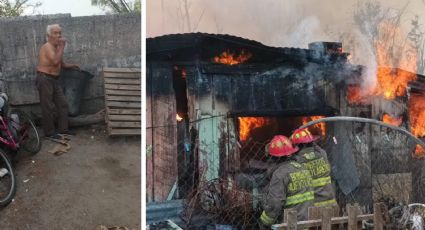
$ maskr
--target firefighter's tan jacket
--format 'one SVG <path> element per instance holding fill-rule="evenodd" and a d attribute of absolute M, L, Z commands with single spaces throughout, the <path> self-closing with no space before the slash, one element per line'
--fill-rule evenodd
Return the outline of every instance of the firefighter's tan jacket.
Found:
<path fill-rule="evenodd" d="M 305 147 L 295 156 L 297 161 L 298 162 L 304 165 L 305 168 L 309 170 L 312 177 L 312 186 L 314 190 L 314 197 L 315 195 L 314 204 L 316 206 L 325 206 L 336 205 L 335 194 L 334 188 L 332 184 L 330 173 L 331 173 L 331 167 L 328 161 L 327 155 L 325 151 L 317 145 L 315 144 L 311 147 Z"/>
<path fill-rule="evenodd" d="M 307 220 L 308 208 L 313 205 L 314 193 L 311 186 L 312 179 L 310 173 L 300 164 L 293 160 L 288 160 L 280 164 L 273 173 L 269 184 L 266 190 L 262 214 L 261 214 L 260 219 L 263 224 L 268 226 L 282 221 L 282 214 L 284 209 L 292 209 L 296 210 L 298 215 L 297 220 Z"/>

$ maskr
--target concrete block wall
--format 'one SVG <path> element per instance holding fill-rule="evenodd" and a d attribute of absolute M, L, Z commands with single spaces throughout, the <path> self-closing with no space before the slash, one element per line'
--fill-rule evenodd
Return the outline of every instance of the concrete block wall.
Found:
<path fill-rule="evenodd" d="M 8 92 L 11 104 L 21 107 L 30 108 L 33 113 L 39 113 L 39 99 L 35 84 L 37 58 L 39 49 L 46 41 L 46 25 L 58 23 L 62 28 L 62 35 L 68 40 L 65 48 L 64 61 L 66 62 L 79 64 L 81 69 L 89 71 L 96 76 L 90 82 L 84 97 L 81 113 L 94 113 L 104 107 L 104 99 L 103 80 L 101 74 L 102 67 L 141 67 L 141 19 L 140 14 L 106 15 L 96 16 L 73 17 L 69 14 L 52 15 L 6 18 L 0 18 L 0 90 Z"/>

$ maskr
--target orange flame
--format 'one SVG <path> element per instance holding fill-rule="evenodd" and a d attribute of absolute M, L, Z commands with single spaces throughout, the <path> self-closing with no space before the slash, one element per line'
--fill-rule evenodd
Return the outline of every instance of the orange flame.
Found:
<path fill-rule="evenodd" d="M 377 86 L 374 91 L 374 94 L 382 96 L 387 99 L 392 100 L 397 97 L 405 95 L 407 86 L 409 81 L 413 81 L 416 80 L 417 74 L 406 71 L 400 69 L 396 69 L 380 67 L 377 72 L 378 82 Z"/>
<path fill-rule="evenodd" d="M 249 135 L 251 130 L 256 128 L 261 127 L 267 124 L 268 122 L 269 121 L 265 118 L 259 117 L 239 117 L 239 136 L 241 141 L 246 141 Z"/>
<path fill-rule="evenodd" d="M 351 104 L 366 104 L 367 102 L 367 95 L 364 94 L 366 93 L 363 93 L 360 87 L 361 86 L 357 86 L 351 85 L 347 87 L 347 101 Z"/>
<path fill-rule="evenodd" d="M 416 145 L 415 151 L 413 155 L 414 158 L 424 158 L 425 156 L 425 151 L 420 145 Z"/>
<path fill-rule="evenodd" d="M 246 62 L 248 60 L 252 57 L 252 54 L 243 50 L 242 50 L 240 54 L 238 55 L 237 56 L 234 52 L 226 51 L 222 52 L 219 56 L 214 57 L 213 60 L 215 63 L 219 63 L 229 65 L 234 65 Z"/>
<path fill-rule="evenodd" d="M 425 96 L 411 95 L 409 102 L 409 112 L 411 127 L 411 133 L 417 137 L 424 137 L 425 135 Z"/>
<path fill-rule="evenodd" d="M 184 119 L 178 115 L 180 114 L 176 114 L 176 120 L 180 122 L 181 121 Z"/>
<path fill-rule="evenodd" d="M 406 42 L 406 34 L 401 30 L 399 26 L 392 22 L 382 22 L 379 26 L 377 40 L 374 44 L 377 64 L 376 84 L 374 88 L 367 90 L 363 93 L 365 97 L 373 95 L 379 96 L 391 100 L 406 94 L 406 89 L 408 82 L 416 80 L 416 69 L 417 51 L 410 43 Z M 363 98 L 359 89 L 348 88 L 347 95 L 347 101 L 352 104 L 363 103 Z"/>
<path fill-rule="evenodd" d="M 385 123 L 390 124 L 396 126 L 400 126 L 402 122 L 402 117 L 396 118 L 395 118 L 388 114 L 384 114 L 382 120 Z"/>
<path fill-rule="evenodd" d="M 314 128 L 312 129 L 317 129 L 319 130 L 321 135 L 324 136 L 326 133 L 326 124 L 323 122 L 316 124 L 312 126 Z M 308 117 L 302 117 L 302 121 L 303 125 L 311 121 L 317 120 L 326 117 L 324 116 L 312 116 Z M 312 132 L 310 128 L 309 130 L 311 132 Z"/>

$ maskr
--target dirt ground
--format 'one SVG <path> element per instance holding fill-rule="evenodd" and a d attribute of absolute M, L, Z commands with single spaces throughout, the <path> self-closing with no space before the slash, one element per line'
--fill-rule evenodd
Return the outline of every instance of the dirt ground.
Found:
<path fill-rule="evenodd" d="M 23 152 L 18 155 L 15 169 L 18 185 L 16 195 L 13 202 L 0 210 L 0 229 L 5 230 L 32 229 L 30 230 L 61 229 L 95 229 L 96 225 L 117 226 L 125 226 L 131 229 L 141 229 L 141 193 L 140 189 L 141 175 L 141 162 L 140 137 L 120 137 L 108 138 L 104 126 L 93 126 L 85 128 L 74 129 L 78 135 L 71 137 L 71 148 L 68 152 L 59 156 L 55 156 L 47 151 L 54 147 L 54 142 L 44 139 L 41 151 L 36 155 L 32 156 Z"/>

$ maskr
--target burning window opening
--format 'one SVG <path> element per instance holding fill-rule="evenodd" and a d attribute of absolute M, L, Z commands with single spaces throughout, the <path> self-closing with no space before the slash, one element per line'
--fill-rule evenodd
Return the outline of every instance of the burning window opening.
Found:
<path fill-rule="evenodd" d="M 214 62 L 217 63 L 228 65 L 234 65 L 243 63 L 247 61 L 252 57 L 252 53 L 248 51 L 242 50 L 239 54 L 239 55 L 234 52 L 229 51 L 225 51 L 220 54 L 219 56 L 215 56 L 213 59 Z"/>
<path fill-rule="evenodd" d="M 239 137 L 241 141 L 246 141 L 248 138 L 252 130 L 262 127 L 271 123 L 272 121 L 273 120 L 261 117 L 240 117 L 238 118 L 239 122 Z"/>
<path fill-rule="evenodd" d="M 326 134 L 326 124 L 322 122 L 314 125 L 313 126 L 308 128 L 311 133 L 313 134 L 317 134 L 317 133 L 321 135 L 321 136 L 325 136 Z M 320 119 L 326 117 L 324 116 L 312 116 L 308 117 L 303 117 L 303 125 L 307 124 L 308 122 Z"/>
<path fill-rule="evenodd" d="M 310 121 L 325 117 L 326 116 L 308 116 L 286 117 L 238 117 L 239 128 L 240 154 L 241 163 L 245 163 L 251 160 L 258 160 L 262 161 L 266 159 L 267 155 L 265 152 L 265 145 L 276 135 L 284 135 L 289 137 L 295 129 L 296 129 Z M 308 128 L 313 135 L 326 135 L 326 123 L 320 123 Z"/>
<path fill-rule="evenodd" d="M 403 118 L 401 117 L 394 117 L 390 115 L 385 113 L 382 118 L 382 121 L 385 123 L 396 126 L 400 126 L 402 124 Z"/>

